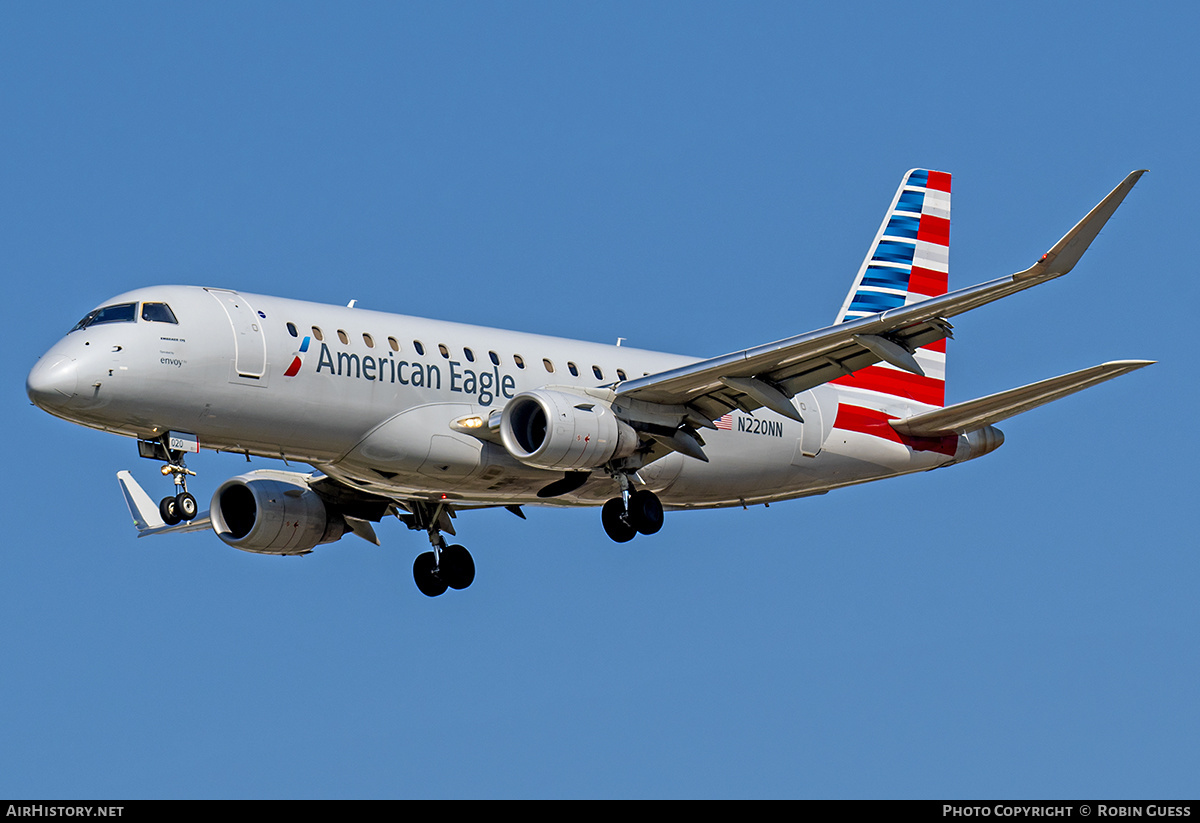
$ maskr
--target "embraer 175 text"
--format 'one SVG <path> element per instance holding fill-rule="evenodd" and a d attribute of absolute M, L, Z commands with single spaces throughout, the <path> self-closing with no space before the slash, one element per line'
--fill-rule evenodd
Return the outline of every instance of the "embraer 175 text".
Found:
<path fill-rule="evenodd" d="M 836 488 L 946 466 L 988 454 L 1004 441 L 993 423 L 1147 365 L 1151 361 L 1115 361 L 946 407 L 943 399 L 949 318 L 1069 272 L 1144 172 L 1134 171 L 1029 269 L 968 288 L 947 292 L 951 175 L 915 169 L 905 175 L 833 325 L 783 340 L 705 359 L 201 287 L 168 286 L 137 289 L 109 300 L 89 313 L 35 364 L 26 382 L 33 403 L 64 420 L 138 439 L 140 456 L 160 460 L 176 491 L 156 505 L 126 470 L 117 476 L 140 536 L 210 528 L 234 548 L 263 554 L 300 555 L 351 532 L 378 545 L 372 524 L 393 513 L 410 529 L 425 531 L 433 547 L 414 562 L 415 585 L 429 597 L 471 585 L 476 567 L 467 549 L 445 543 L 458 511 L 501 506 L 524 518 L 522 505 L 601 506 L 602 527 L 618 543 L 660 531 L 666 510 L 750 505 L 820 494 Z M 315 474 L 264 468 L 229 479 L 217 488 L 203 513 L 187 489 L 186 454 L 203 448 L 309 464 Z"/>

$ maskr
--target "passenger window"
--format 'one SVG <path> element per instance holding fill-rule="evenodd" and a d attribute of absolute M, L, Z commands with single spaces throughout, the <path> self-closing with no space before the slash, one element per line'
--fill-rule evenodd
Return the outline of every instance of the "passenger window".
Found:
<path fill-rule="evenodd" d="M 469 348 L 464 348 L 464 353 L 465 357 L 468 362 L 474 362 L 475 358 L 473 351 Z"/>
<path fill-rule="evenodd" d="M 579 376 L 578 368 L 575 363 L 568 361 L 568 369 L 572 376 Z"/>
<path fill-rule="evenodd" d="M 373 337 L 368 333 L 363 333 L 362 337 L 364 342 L 368 348 L 374 348 L 374 344 Z"/>
<path fill-rule="evenodd" d="M 425 352 L 423 345 L 420 341 L 414 339 L 413 344 L 414 348 L 417 354 L 423 356 Z"/>
<path fill-rule="evenodd" d="M 298 337 L 298 332 L 296 327 L 293 322 L 288 322 L 286 325 L 287 330 L 292 337 Z"/>
<path fill-rule="evenodd" d="M 592 369 L 595 377 L 602 380 L 603 376 L 601 369 L 597 366 L 593 365 Z"/>
<path fill-rule="evenodd" d="M 546 371 L 550 373 L 554 373 L 554 367 L 552 363 L 549 359 L 544 358 L 542 362 Z"/>
<path fill-rule="evenodd" d="M 142 308 L 142 319 L 151 322 L 161 322 L 165 323 L 178 324 L 176 317 L 170 308 L 166 303 L 156 302 L 145 302 Z"/>
<path fill-rule="evenodd" d="M 514 354 L 513 357 L 514 362 L 518 369 L 525 369 L 525 364 L 523 358 L 518 354 Z"/>
<path fill-rule="evenodd" d="M 340 341 L 344 344 L 348 344 L 349 340 L 347 333 L 344 330 L 338 329 L 337 334 Z"/>
<path fill-rule="evenodd" d="M 619 381 L 627 381 L 627 376 L 623 369 L 617 368 L 617 374 Z"/>
<path fill-rule="evenodd" d="M 445 359 L 449 359 L 450 355 L 447 347 L 443 344 L 439 344 L 438 347 L 440 353 Z"/>
<path fill-rule="evenodd" d="M 489 358 L 493 364 L 499 366 L 500 364 L 500 359 L 496 352 L 492 351 L 489 351 Z"/>
<path fill-rule="evenodd" d="M 393 337 L 389 336 L 388 338 L 388 342 L 391 349 L 396 352 L 400 352 L 400 346 L 397 340 Z"/>
<path fill-rule="evenodd" d="M 318 327 L 314 326 L 311 329 L 314 338 L 318 341 L 323 341 L 323 333 Z"/>

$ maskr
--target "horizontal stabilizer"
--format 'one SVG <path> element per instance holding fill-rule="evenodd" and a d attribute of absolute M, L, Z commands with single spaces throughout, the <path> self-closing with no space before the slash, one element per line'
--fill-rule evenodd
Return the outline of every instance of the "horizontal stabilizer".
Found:
<path fill-rule="evenodd" d="M 198 514 L 192 521 L 171 526 L 166 525 L 162 519 L 157 506 L 132 476 L 129 471 L 120 471 L 117 475 L 117 479 L 138 533 L 138 538 L 155 534 L 187 532 L 207 530 L 211 527 L 210 514 L 207 510 Z"/>
<path fill-rule="evenodd" d="M 1106 363 L 1020 387 L 906 418 L 888 421 L 895 430 L 905 435 L 926 437 L 941 436 L 955 433 L 962 434 L 976 430 L 1151 364 L 1155 361 L 1130 360 Z"/>

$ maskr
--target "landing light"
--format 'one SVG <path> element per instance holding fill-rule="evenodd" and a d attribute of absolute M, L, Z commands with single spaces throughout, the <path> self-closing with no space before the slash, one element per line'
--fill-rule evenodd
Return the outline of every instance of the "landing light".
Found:
<path fill-rule="evenodd" d="M 479 414 L 469 415 L 457 419 L 448 424 L 451 430 L 483 440 L 498 444 L 502 443 L 499 433 L 499 425 L 501 413 L 498 409 L 487 415 Z"/>

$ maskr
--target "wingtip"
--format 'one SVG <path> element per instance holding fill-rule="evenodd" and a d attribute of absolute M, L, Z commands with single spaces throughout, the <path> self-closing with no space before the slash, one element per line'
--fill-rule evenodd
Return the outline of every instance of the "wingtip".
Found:
<path fill-rule="evenodd" d="M 1031 267 L 1014 275 L 1014 279 L 1021 280 L 1034 278 L 1047 279 L 1064 275 L 1071 271 L 1147 169 L 1132 171 L 1082 219 Z"/>
<path fill-rule="evenodd" d="M 156 507 L 147 494 L 128 470 L 122 470 L 117 473 L 117 479 L 131 517 L 140 536 L 144 535 L 147 531 L 164 525 Z"/>

